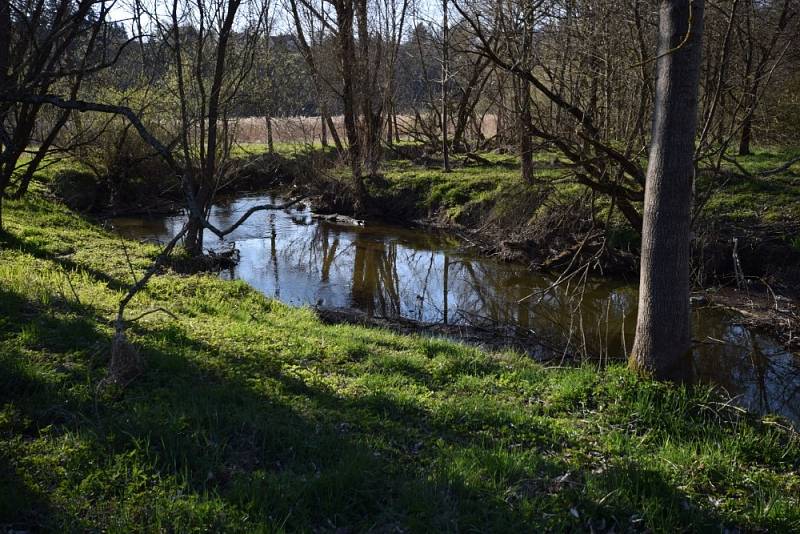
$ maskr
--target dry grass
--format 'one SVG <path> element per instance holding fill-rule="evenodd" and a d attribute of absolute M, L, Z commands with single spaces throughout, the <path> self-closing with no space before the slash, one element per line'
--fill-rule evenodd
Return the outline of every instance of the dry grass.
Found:
<path fill-rule="evenodd" d="M 282 117 L 273 119 L 273 142 L 278 143 L 304 143 L 311 144 L 321 141 L 322 129 L 321 116 L 297 116 L 295 117 Z M 236 139 L 237 143 L 267 143 L 267 128 L 265 119 L 261 117 L 247 117 L 235 119 Z M 401 131 L 401 138 L 410 139 L 408 133 L 415 130 L 415 118 L 410 115 L 398 115 L 398 125 Z M 497 121 L 495 115 L 487 115 L 484 119 L 482 125 L 483 133 L 487 138 L 495 135 L 497 130 Z M 344 118 L 341 114 L 331 118 L 341 139 L 345 138 Z"/>

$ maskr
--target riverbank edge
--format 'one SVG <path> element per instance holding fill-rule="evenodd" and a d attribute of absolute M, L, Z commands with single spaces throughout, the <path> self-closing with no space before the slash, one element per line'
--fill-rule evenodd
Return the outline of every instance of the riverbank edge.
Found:
<path fill-rule="evenodd" d="M 691 299 L 693 306 L 708 306 L 723 309 L 736 317 L 735 321 L 753 328 L 777 340 L 788 350 L 800 356 L 800 287 L 794 280 L 800 273 L 800 254 L 781 239 L 774 239 L 774 231 L 792 232 L 784 223 L 753 229 L 725 222 L 716 230 L 703 236 L 702 243 L 693 242 L 693 273 L 703 269 L 696 264 L 704 258 L 714 258 L 714 274 L 703 276 L 701 284 L 696 275 Z M 424 193 L 411 202 L 408 198 L 392 198 L 386 195 L 392 190 L 384 188 L 378 204 L 373 200 L 364 219 L 352 220 L 352 205 L 330 205 L 317 194 L 309 199 L 312 210 L 362 224 L 373 222 L 387 223 L 445 233 L 460 239 L 468 248 L 487 258 L 523 265 L 532 271 L 551 274 L 570 281 L 569 274 L 586 268 L 593 277 L 638 283 L 638 253 L 607 247 L 604 238 L 598 234 L 559 251 L 532 240 L 510 234 L 510 229 L 486 225 L 471 227 L 452 220 L 444 210 L 437 208 L 425 215 L 423 205 Z M 774 276 L 742 276 L 738 284 L 734 281 L 736 264 L 743 273 L 761 269 L 771 272 Z M 535 250 L 546 247 L 552 256 L 546 259 Z M 409 328 L 409 324 L 396 323 L 391 326 L 402 331 Z M 787 267 L 796 269 L 785 276 L 781 270 Z M 409 203 L 418 206 L 409 217 Z M 334 214 L 333 209 L 339 209 L 351 215 Z M 419 325 L 419 331 L 429 330 L 428 325 Z M 402 206 L 398 212 L 390 206 Z M 347 321 L 361 321 L 357 316 Z M 763 239 L 764 246 L 757 245 Z"/>
<path fill-rule="evenodd" d="M 705 230 L 695 233 L 693 244 L 693 268 L 696 298 L 700 295 L 706 304 L 724 308 L 739 315 L 745 323 L 781 341 L 787 349 L 796 353 L 800 350 L 800 252 L 779 236 L 800 233 L 800 221 L 747 226 L 712 217 L 699 223 Z M 479 202 L 483 215 L 452 217 L 453 206 L 431 200 L 435 195 L 429 182 L 408 187 L 401 182 L 378 177 L 367 180 L 368 200 L 365 213 L 358 215 L 368 222 L 382 222 L 437 231 L 455 236 L 480 255 L 501 261 L 521 264 L 534 271 L 559 275 L 571 270 L 588 268 L 592 276 L 634 282 L 638 281 L 638 255 L 636 249 L 615 247 L 603 232 L 590 233 L 583 236 L 533 233 L 523 228 L 483 223 L 483 218 L 494 209 L 492 199 Z M 281 154 L 254 154 L 240 158 L 226 187 L 219 194 L 227 196 L 270 190 L 286 195 L 306 194 L 311 209 L 323 216 L 341 215 L 343 219 L 354 220 L 354 199 L 349 191 L 346 177 L 336 176 L 336 153 L 317 150 Z M 119 215 L 127 216 L 180 213 L 180 197 L 168 196 L 156 207 L 120 205 L 93 213 L 93 217 L 100 221 Z M 178 257 L 174 266 L 184 274 L 216 269 L 220 263 L 209 257 L 194 259 Z M 476 202 L 476 198 L 467 195 L 460 206 Z M 50 184 L 59 182 L 51 177 L 44 181 Z M 490 172 L 497 166 L 489 166 L 485 171 Z M 67 174 L 75 171 L 67 166 Z"/>
<path fill-rule="evenodd" d="M 94 387 L 105 372 L 115 303 L 130 268 L 141 274 L 158 248 L 123 240 L 45 200 L 35 197 L 8 203 L 1 267 L 3 308 L 0 404 L 0 525 L 16 529 L 48 529 L 205 528 L 246 531 L 257 525 L 292 529 L 359 528 L 390 524 L 414 531 L 456 524 L 462 528 L 627 529 L 640 527 L 660 531 L 718 525 L 791 530 L 800 526 L 796 472 L 800 467 L 800 442 L 775 419 L 744 415 L 707 388 L 688 390 L 638 380 L 621 367 L 549 369 L 509 352 L 488 353 L 445 341 L 391 334 L 382 329 L 322 324 L 315 314 L 271 301 L 244 284 L 201 275 L 160 274 L 132 306 L 131 315 L 164 305 L 180 317 L 177 322 L 153 313 L 134 327 L 131 338 L 149 362 L 145 373 L 115 397 L 98 399 Z"/>

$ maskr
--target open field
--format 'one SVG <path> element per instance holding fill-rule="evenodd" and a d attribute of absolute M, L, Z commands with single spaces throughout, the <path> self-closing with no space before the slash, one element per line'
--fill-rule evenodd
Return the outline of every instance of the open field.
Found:
<path fill-rule="evenodd" d="M 272 119 L 273 127 L 273 141 L 277 143 L 318 144 L 321 140 L 322 128 L 321 117 L 278 117 Z M 267 129 L 266 120 L 261 117 L 248 117 L 235 120 L 236 130 L 236 142 L 241 143 L 267 143 Z M 397 119 L 401 132 L 401 138 L 408 138 L 406 131 L 414 131 L 414 117 L 407 115 L 399 115 Z M 494 115 L 488 115 L 484 118 L 482 132 L 487 138 L 496 134 L 496 120 Z M 338 115 L 331 118 L 341 139 L 346 142 L 346 135 L 342 115 Z M 329 142 L 332 146 L 333 142 L 329 137 Z"/>

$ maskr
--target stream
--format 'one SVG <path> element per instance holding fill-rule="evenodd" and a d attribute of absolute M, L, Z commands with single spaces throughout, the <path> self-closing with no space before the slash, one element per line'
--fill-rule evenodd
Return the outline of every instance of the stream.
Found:
<path fill-rule="evenodd" d="M 413 229 L 370 223 L 360 226 L 339 224 L 314 217 L 307 206 L 299 205 L 291 210 L 258 212 L 222 241 L 206 231 L 205 246 L 209 249 L 229 249 L 233 244 L 240 252 L 240 262 L 233 269 L 220 273 L 226 279 L 242 279 L 264 294 L 292 305 L 356 310 L 366 316 L 392 319 L 403 318 L 421 322 L 517 332 L 546 342 L 548 347 L 566 347 L 569 352 L 584 352 L 607 360 L 620 359 L 631 347 L 635 331 L 637 292 L 635 284 L 603 279 L 589 279 L 551 287 L 557 276 L 532 272 L 524 266 L 498 261 L 476 254 L 455 237 L 427 229 Z M 698 379 L 723 387 L 741 407 L 759 413 L 775 413 L 785 416 L 800 428 L 800 359 L 784 349 L 780 343 L 737 323 L 734 317 L 715 308 L 701 307 L 693 311 L 694 361 Z M 185 219 L 180 215 L 154 218 L 118 218 L 111 221 L 116 231 L 132 239 L 166 242 L 180 230 Z M 224 199 L 212 208 L 209 220 L 220 228 L 230 225 L 253 205 L 282 201 L 268 193 Z"/>

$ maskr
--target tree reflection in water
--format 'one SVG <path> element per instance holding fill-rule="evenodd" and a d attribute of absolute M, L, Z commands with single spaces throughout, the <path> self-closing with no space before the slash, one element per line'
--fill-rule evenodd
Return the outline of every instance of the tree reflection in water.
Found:
<path fill-rule="evenodd" d="M 460 242 L 431 231 L 372 225 L 364 227 L 340 226 L 314 220 L 306 210 L 256 215 L 230 235 L 227 243 L 220 244 L 212 235 L 205 244 L 206 248 L 235 245 L 241 250 L 241 260 L 230 277 L 240 278 L 265 294 L 293 305 L 318 305 L 356 308 L 373 316 L 409 318 L 431 323 L 492 325 L 527 334 L 575 354 L 605 361 L 624 358 L 634 334 L 637 298 L 635 287 L 621 282 L 591 279 L 561 285 L 548 291 L 554 278 L 533 272 L 523 266 L 497 262 L 460 249 Z M 745 407 L 764 412 L 777 411 L 800 423 L 800 365 L 797 358 L 767 338 L 731 323 L 730 318 L 708 310 L 697 310 L 694 323 L 695 361 L 700 378 L 726 388 Z M 182 217 L 170 217 L 154 219 L 125 219 L 114 222 L 121 233 L 135 238 L 167 240 L 180 228 Z M 266 195 L 236 199 L 212 208 L 211 221 L 221 226 L 257 203 L 281 201 Z"/>
<path fill-rule="evenodd" d="M 358 232 L 352 242 L 354 247 L 351 290 L 353 305 L 367 312 L 370 316 L 377 315 L 385 317 L 399 317 L 401 313 L 400 296 L 397 273 L 397 243 L 388 243 L 378 240 L 371 239 Z"/>

